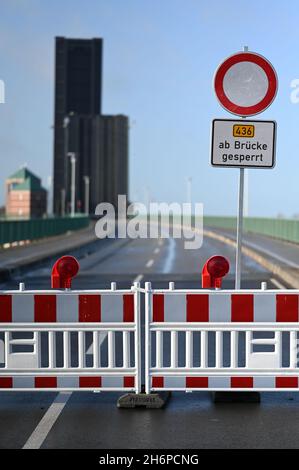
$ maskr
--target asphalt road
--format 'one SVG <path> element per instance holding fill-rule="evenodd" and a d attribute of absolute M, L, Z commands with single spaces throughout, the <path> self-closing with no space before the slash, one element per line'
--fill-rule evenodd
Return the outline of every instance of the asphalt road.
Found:
<path fill-rule="evenodd" d="M 174 393 L 166 407 L 161 410 L 134 409 L 130 410 L 117 409 L 116 404 L 119 393 L 102 393 L 76 392 L 70 394 L 2 392 L 0 403 L 0 448 L 40 447 L 45 448 L 109 448 L 178 448 L 297 448 L 299 440 L 299 396 L 295 393 L 263 393 L 260 404 L 246 403 L 214 404 L 212 394 L 206 392 Z M 100 242 L 90 250 L 87 246 L 76 253 L 80 259 L 81 271 L 73 286 L 77 288 L 108 288 L 111 281 L 116 281 L 119 287 L 129 287 L 133 280 L 152 281 L 154 287 L 166 287 L 169 281 L 175 281 L 177 287 L 200 287 L 200 271 L 207 258 L 213 254 L 225 255 L 231 261 L 231 272 L 224 284 L 227 289 L 233 287 L 234 253 L 232 248 L 207 238 L 199 250 L 185 250 L 181 240 L 156 240 L 112 241 L 104 245 Z M 276 280 L 252 261 L 244 257 L 243 270 L 243 288 L 259 288 L 261 281 L 268 281 L 269 287 L 279 287 Z M 1 288 L 16 288 L 20 281 L 25 282 L 27 288 L 48 288 L 50 284 L 50 266 L 45 265 L 12 281 Z"/>

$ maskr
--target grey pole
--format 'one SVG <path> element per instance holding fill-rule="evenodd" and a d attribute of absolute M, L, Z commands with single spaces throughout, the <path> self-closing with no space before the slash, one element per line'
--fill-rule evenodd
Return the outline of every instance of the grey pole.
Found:
<path fill-rule="evenodd" d="M 89 205 L 90 187 L 90 180 L 89 176 L 84 176 L 85 190 L 85 214 L 88 215 L 89 213 Z"/>
<path fill-rule="evenodd" d="M 64 188 L 62 189 L 61 190 L 61 216 L 64 217 L 65 215 L 65 203 L 66 193 Z"/>
<path fill-rule="evenodd" d="M 64 216 L 66 211 L 66 191 L 68 187 L 68 162 L 69 132 L 69 126 L 70 120 L 69 116 L 65 116 L 63 121 L 64 135 L 64 150 L 65 154 L 64 175 L 64 187 L 62 191 L 64 190 L 64 196 L 61 200 L 62 203 L 62 199 L 64 200 L 64 204 L 61 208 L 61 215 Z"/>
<path fill-rule="evenodd" d="M 53 194 L 52 187 L 52 176 L 48 176 L 47 181 L 48 192 L 47 199 L 47 215 L 50 216 L 52 215 Z"/>
<path fill-rule="evenodd" d="M 243 225 L 243 217 L 244 195 L 244 168 L 240 168 L 239 177 L 239 184 L 238 207 L 237 230 L 237 239 L 236 262 L 235 285 L 235 289 L 241 289 L 241 273 L 242 265 L 241 261 L 242 253 L 242 247 Z"/>
<path fill-rule="evenodd" d="M 187 203 L 192 204 L 192 177 L 189 176 L 187 179 Z"/>
<path fill-rule="evenodd" d="M 70 157 L 71 163 L 71 216 L 74 217 L 75 213 L 75 204 L 76 184 L 76 154 L 73 152 L 69 152 L 68 155 Z"/>
<path fill-rule="evenodd" d="M 243 227 L 243 222 L 244 200 L 244 168 L 240 168 L 239 175 L 239 183 L 238 206 L 237 230 L 237 239 L 236 256 L 235 279 L 235 289 L 241 289 L 241 281 L 242 259 L 242 249 Z M 248 52 L 248 45 L 243 47 L 244 52 Z M 244 118 L 244 116 L 241 117 Z"/>
<path fill-rule="evenodd" d="M 244 174 L 244 217 L 248 217 L 249 215 L 249 170 L 247 169 L 245 169 Z"/>

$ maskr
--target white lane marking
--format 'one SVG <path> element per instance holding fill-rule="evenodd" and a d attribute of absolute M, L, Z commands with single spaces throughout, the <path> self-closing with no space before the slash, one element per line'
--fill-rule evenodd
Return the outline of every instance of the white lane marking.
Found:
<path fill-rule="evenodd" d="M 24 443 L 23 449 L 39 449 L 47 437 L 52 428 L 68 401 L 72 394 L 72 392 L 60 392 L 55 399 L 48 409 L 39 423 L 36 427 L 31 435 L 25 444 Z"/>
<path fill-rule="evenodd" d="M 140 282 L 143 278 L 144 277 L 143 274 L 140 274 L 137 276 L 136 277 L 133 281 L 135 283 L 136 282 Z"/>
<path fill-rule="evenodd" d="M 154 260 L 152 259 L 150 259 L 146 264 L 145 266 L 148 268 L 149 268 L 154 264 Z"/>
<path fill-rule="evenodd" d="M 160 252 L 160 248 L 156 248 L 154 251 L 154 254 L 158 254 Z"/>
<path fill-rule="evenodd" d="M 269 256 L 278 260 L 291 267 L 295 268 L 299 268 L 299 265 L 277 254 L 270 250 L 266 249 L 263 247 L 257 244 L 244 240 L 244 244 L 249 246 L 249 247 L 257 249 L 257 250 L 269 255 Z"/>
<path fill-rule="evenodd" d="M 168 244 L 167 248 L 168 248 L 167 252 L 167 256 L 164 265 L 162 273 L 169 273 L 172 271 L 173 263 L 174 265 L 176 247 L 176 243 L 175 239 L 171 238 L 168 239 Z"/>
<path fill-rule="evenodd" d="M 271 278 L 270 281 L 279 289 L 286 289 L 286 287 L 284 285 L 274 278 Z"/>

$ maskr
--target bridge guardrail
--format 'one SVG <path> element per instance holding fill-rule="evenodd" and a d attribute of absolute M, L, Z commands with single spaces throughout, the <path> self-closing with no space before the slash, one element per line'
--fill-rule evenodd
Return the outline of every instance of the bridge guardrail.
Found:
<path fill-rule="evenodd" d="M 258 234 L 296 243 L 299 243 L 299 220 L 293 219 L 266 218 L 258 217 L 244 217 L 243 226 L 244 231 Z M 236 217 L 230 217 L 204 216 L 204 227 L 206 227 L 235 230 L 237 221 Z"/>
<path fill-rule="evenodd" d="M 0 220 L 0 245 L 5 245 L 3 244 L 23 241 L 40 239 L 46 237 L 56 236 L 64 233 L 70 231 L 82 229 L 88 226 L 90 220 L 89 217 L 81 215 L 77 215 L 74 217 L 56 217 L 45 219 L 15 220 Z"/>

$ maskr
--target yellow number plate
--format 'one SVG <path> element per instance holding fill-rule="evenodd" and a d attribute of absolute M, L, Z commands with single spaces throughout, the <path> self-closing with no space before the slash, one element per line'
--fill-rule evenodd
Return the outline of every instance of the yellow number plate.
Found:
<path fill-rule="evenodd" d="M 254 137 L 255 130 L 254 125 L 241 125 L 237 124 L 233 126 L 233 136 L 235 137 L 239 137 L 250 138 Z"/>

